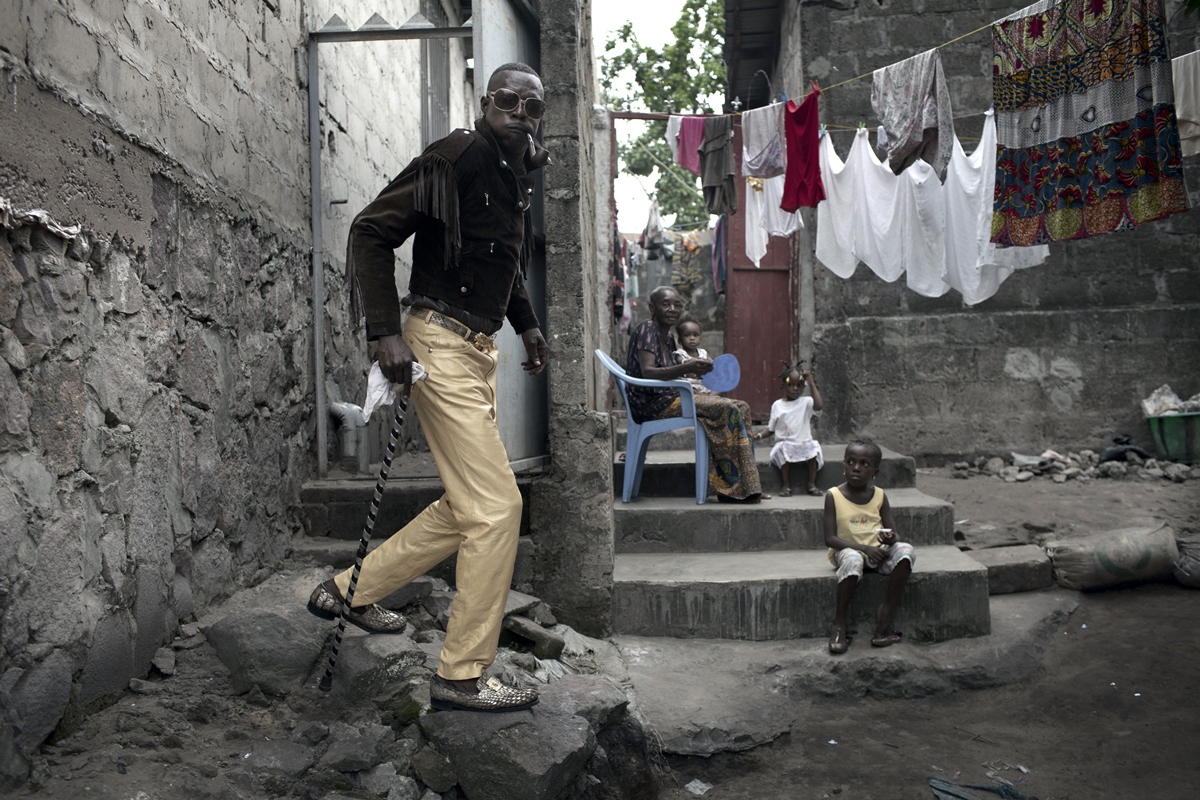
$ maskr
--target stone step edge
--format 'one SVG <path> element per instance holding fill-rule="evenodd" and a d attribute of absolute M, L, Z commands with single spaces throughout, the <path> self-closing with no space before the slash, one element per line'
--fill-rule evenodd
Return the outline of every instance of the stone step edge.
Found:
<path fill-rule="evenodd" d="M 618 494 L 613 501 L 614 513 L 635 514 L 639 512 L 689 512 L 743 514 L 770 513 L 775 511 L 791 513 L 802 512 L 816 512 L 823 513 L 825 498 L 800 493 L 787 497 L 782 497 L 777 494 L 770 499 L 754 504 L 720 503 L 710 494 L 708 502 L 702 505 L 696 503 L 694 497 L 640 496 L 625 504 Z M 914 487 L 884 488 L 891 508 L 920 509 L 953 508 L 953 504 L 948 501 L 928 495 Z"/>

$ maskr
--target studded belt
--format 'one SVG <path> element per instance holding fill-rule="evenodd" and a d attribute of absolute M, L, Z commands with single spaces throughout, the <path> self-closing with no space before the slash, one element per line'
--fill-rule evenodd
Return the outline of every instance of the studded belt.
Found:
<path fill-rule="evenodd" d="M 456 320 L 431 309 L 421 307 L 415 308 L 410 312 L 410 316 L 423 321 L 429 324 L 441 327 L 458 335 L 481 352 L 490 352 L 495 349 L 495 334 L 487 335 L 474 331 L 464 324 Z"/>

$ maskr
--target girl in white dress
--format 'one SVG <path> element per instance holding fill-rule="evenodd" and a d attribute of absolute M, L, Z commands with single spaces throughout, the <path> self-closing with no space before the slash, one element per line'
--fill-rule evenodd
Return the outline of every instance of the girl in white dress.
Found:
<path fill-rule="evenodd" d="M 782 496 L 791 496 L 790 470 L 791 464 L 804 464 L 807 471 L 807 494 L 817 496 L 824 494 L 816 487 L 817 474 L 824 461 L 819 443 L 811 437 L 811 418 L 822 410 L 823 402 L 810 370 L 801 371 L 798 366 L 786 366 L 780 377 L 784 396 L 773 403 L 767 430 L 774 434 L 776 442 L 770 453 L 770 461 L 781 471 Z M 806 385 L 810 390 L 810 395 L 803 394 Z M 754 438 L 761 439 L 764 434 L 760 432 Z"/>

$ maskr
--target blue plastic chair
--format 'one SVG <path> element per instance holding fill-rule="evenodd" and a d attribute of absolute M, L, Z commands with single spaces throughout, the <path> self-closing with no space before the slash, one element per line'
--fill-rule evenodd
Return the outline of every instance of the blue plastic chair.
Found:
<path fill-rule="evenodd" d="M 622 499 L 626 504 L 639 493 L 649 439 L 654 435 L 676 429 L 692 427 L 695 433 L 695 471 L 696 503 L 703 504 L 707 498 L 709 465 L 708 442 L 702 427 L 697 423 L 693 387 L 687 380 L 660 381 L 632 377 L 606 353 L 597 349 L 595 354 L 617 383 L 627 410 L 627 436 Z M 626 389 L 627 383 L 641 387 L 679 389 L 681 401 L 682 416 L 639 423 L 635 421 L 631 412 Z"/>

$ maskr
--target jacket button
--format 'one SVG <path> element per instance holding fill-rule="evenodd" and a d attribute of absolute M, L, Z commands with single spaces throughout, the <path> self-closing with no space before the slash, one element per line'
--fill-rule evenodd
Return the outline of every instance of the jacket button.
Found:
<path fill-rule="evenodd" d="M 503 168 L 507 168 L 508 166 L 507 161 L 501 159 L 500 163 L 500 167 Z"/>
<path fill-rule="evenodd" d="M 531 187 L 527 187 L 526 192 L 527 190 L 527 194 L 531 195 L 533 192 L 533 188 Z"/>
<path fill-rule="evenodd" d="M 460 286 L 460 293 L 464 294 L 468 292 L 468 288 L 466 286 L 462 286 L 461 288 Z"/>

